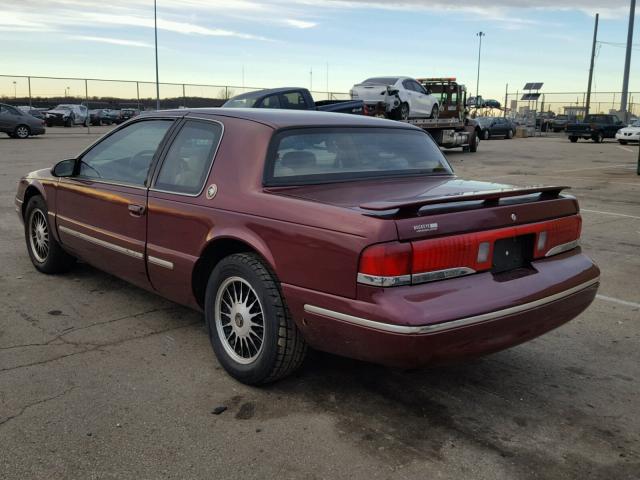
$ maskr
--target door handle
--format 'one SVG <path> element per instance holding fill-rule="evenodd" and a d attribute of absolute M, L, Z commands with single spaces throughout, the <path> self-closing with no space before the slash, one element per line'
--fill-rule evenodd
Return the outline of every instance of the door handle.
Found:
<path fill-rule="evenodd" d="M 140 216 L 144 214 L 145 208 L 144 206 L 135 204 L 130 204 L 129 203 L 128 208 L 130 215 L 135 216 Z"/>

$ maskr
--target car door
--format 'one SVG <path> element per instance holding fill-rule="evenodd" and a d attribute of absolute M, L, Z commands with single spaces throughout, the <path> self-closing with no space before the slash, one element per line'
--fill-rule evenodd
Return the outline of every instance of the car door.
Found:
<path fill-rule="evenodd" d="M 407 97 L 409 101 L 410 115 L 412 117 L 417 117 L 424 116 L 425 114 L 423 106 L 420 101 L 418 94 L 414 89 L 411 79 L 407 79 L 402 81 L 402 86 L 405 91 Z"/>
<path fill-rule="evenodd" d="M 192 275 L 203 246 L 212 227 L 211 210 L 207 204 L 216 194 L 218 186 L 206 183 L 210 173 L 218 147 L 223 135 L 223 125 L 215 119 L 185 118 L 177 128 L 177 132 L 158 166 L 149 192 L 148 215 L 147 264 L 150 280 L 155 290 L 170 299 L 183 304 L 193 304 Z"/>
<path fill-rule="evenodd" d="M 172 118 L 154 118 L 135 122 L 115 131 L 90 148 L 77 159 L 75 176 L 60 179 L 57 190 L 56 224 L 62 244 L 88 263 L 141 287 L 150 288 L 145 266 L 145 249 L 147 221 L 147 178 L 152 164 L 174 122 Z"/>
<path fill-rule="evenodd" d="M 0 105 L 0 129 L 6 132 L 13 132 L 15 128 L 21 120 L 21 114 L 19 110 L 11 106 L 5 105 Z"/>
<path fill-rule="evenodd" d="M 427 94 L 427 92 L 424 87 L 417 82 L 411 79 L 411 84 L 413 89 L 416 93 L 416 97 L 420 105 L 421 110 L 425 116 L 430 116 L 434 104 L 433 97 Z"/>

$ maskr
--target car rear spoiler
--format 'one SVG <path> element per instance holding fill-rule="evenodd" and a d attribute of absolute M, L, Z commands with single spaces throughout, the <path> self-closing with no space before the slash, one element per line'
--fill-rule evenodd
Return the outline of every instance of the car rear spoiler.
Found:
<path fill-rule="evenodd" d="M 398 209 L 403 213 L 416 212 L 423 206 L 458 202 L 475 201 L 482 200 L 489 206 L 498 204 L 501 198 L 538 194 L 541 200 L 546 200 L 558 198 L 562 190 L 571 188 L 567 186 L 540 186 L 538 187 L 531 187 L 490 190 L 478 192 L 474 191 L 435 197 L 429 197 L 405 200 L 368 202 L 360 205 L 361 209 L 376 212 Z"/>

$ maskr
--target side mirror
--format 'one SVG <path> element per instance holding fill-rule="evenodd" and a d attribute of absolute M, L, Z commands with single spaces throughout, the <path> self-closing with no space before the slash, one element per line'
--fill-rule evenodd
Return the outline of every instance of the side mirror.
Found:
<path fill-rule="evenodd" d="M 428 95 L 432 95 L 432 90 L 430 89 L 426 89 L 426 94 Z"/>
<path fill-rule="evenodd" d="M 76 162 L 76 158 L 63 160 L 57 163 L 51 170 L 51 174 L 55 177 L 70 177 L 74 174 Z"/>

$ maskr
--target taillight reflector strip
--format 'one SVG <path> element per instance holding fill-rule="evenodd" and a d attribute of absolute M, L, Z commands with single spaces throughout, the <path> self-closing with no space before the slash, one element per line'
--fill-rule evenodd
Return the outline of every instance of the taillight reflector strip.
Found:
<path fill-rule="evenodd" d="M 386 286 L 403 285 L 451 278 L 488 270 L 492 268 L 494 244 L 497 240 L 525 235 L 535 235 L 533 258 L 538 259 L 561 253 L 573 249 L 578 245 L 581 229 L 581 215 L 574 215 L 553 220 L 465 234 L 402 243 L 396 242 L 374 245 L 364 250 L 361 257 L 358 278 L 358 282 L 371 285 Z"/>

